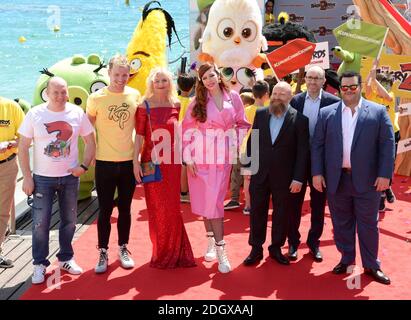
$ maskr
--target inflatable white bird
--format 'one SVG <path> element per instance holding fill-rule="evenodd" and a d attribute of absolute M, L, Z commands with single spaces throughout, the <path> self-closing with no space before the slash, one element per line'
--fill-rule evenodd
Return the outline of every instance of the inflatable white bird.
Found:
<path fill-rule="evenodd" d="M 208 21 L 202 37 L 202 52 L 199 56 L 200 61 L 214 62 L 219 66 L 246 66 L 253 65 L 259 68 L 265 60 L 264 55 L 260 55 L 261 50 L 267 51 L 267 42 L 265 38 L 262 34 L 262 29 L 263 23 L 260 8 L 256 0 L 216 0 L 211 7 L 209 12 Z"/>

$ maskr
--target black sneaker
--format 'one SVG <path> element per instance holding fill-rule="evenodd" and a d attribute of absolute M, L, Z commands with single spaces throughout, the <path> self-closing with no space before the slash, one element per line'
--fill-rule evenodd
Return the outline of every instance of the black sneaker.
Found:
<path fill-rule="evenodd" d="M 385 211 L 385 196 L 381 196 L 380 199 L 379 211 L 381 212 Z"/>
<path fill-rule="evenodd" d="M 14 266 L 13 263 L 13 261 L 9 259 L 7 259 L 1 255 L 0 256 L 0 268 L 10 268 Z"/>
<path fill-rule="evenodd" d="M 237 201 L 231 200 L 225 205 L 224 206 L 224 210 L 228 210 L 235 209 L 240 207 L 240 203 Z"/>
<path fill-rule="evenodd" d="M 385 191 L 385 192 L 388 203 L 394 203 L 396 199 L 395 195 L 392 190 L 391 188 L 390 188 Z"/>

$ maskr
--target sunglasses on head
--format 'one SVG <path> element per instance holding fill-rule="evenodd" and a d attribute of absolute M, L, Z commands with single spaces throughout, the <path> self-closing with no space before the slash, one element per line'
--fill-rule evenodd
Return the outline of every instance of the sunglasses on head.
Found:
<path fill-rule="evenodd" d="M 353 84 L 355 85 L 348 85 L 340 86 L 341 91 L 346 92 L 349 90 L 354 91 L 356 91 L 357 90 L 359 86 L 358 84 Z"/>

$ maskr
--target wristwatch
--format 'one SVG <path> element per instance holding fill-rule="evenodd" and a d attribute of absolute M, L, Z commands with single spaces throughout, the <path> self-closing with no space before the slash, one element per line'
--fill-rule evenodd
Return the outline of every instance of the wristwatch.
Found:
<path fill-rule="evenodd" d="M 80 167 L 84 169 L 86 171 L 88 171 L 88 167 L 83 164 L 81 164 Z"/>

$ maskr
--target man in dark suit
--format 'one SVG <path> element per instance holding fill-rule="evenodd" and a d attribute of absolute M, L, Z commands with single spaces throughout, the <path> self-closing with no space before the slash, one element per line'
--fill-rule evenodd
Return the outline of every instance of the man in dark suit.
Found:
<path fill-rule="evenodd" d="M 263 259 L 263 251 L 262 246 L 265 241 L 270 197 L 272 196 L 274 213 L 272 219 L 271 242 L 269 249 L 270 257 L 274 259 L 281 264 L 288 265 L 290 261 L 281 253 L 281 248 L 285 243 L 288 225 L 288 217 L 290 209 L 290 193 L 297 193 L 301 190 L 302 184 L 306 177 L 306 164 L 308 156 L 309 143 L 308 120 L 305 116 L 299 113 L 289 105 L 292 95 L 291 86 L 285 82 L 279 82 L 274 88 L 270 100 L 270 106 L 257 111 L 252 130 L 259 130 L 258 145 L 258 156 L 251 152 L 251 139 L 248 139 L 247 148 L 247 154 L 251 159 L 251 166 L 256 166 L 253 162 L 258 162 L 258 172 L 251 176 L 250 187 L 251 208 L 250 217 L 250 230 L 249 243 L 252 247 L 251 253 L 244 261 L 244 265 L 252 265 Z"/>
<path fill-rule="evenodd" d="M 290 105 L 309 119 L 309 124 L 310 142 L 312 139 L 316 123 L 318 118 L 319 110 L 340 100 L 339 98 L 327 92 L 322 89 L 325 82 L 325 72 L 320 66 L 313 66 L 308 69 L 306 73 L 305 79 L 307 87 L 307 91 L 297 95 L 291 100 Z M 314 261 L 321 262 L 323 258 L 319 248 L 321 235 L 322 235 L 324 223 L 324 215 L 326 199 L 326 193 L 317 191 L 312 185 L 310 156 L 307 163 L 308 181 L 310 189 L 311 225 L 307 239 L 307 244 Z M 301 192 L 291 195 L 295 200 L 291 202 L 295 207 L 290 215 L 288 234 L 288 243 L 289 245 L 288 256 L 290 260 L 297 260 L 297 250 L 300 243 L 300 236 L 299 229 L 301 218 L 301 213 L 307 186 L 307 179 L 303 184 Z"/>
<path fill-rule="evenodd" d="M 317 123 L 311 149 L 313 184 L 316 189 L 321 192 L 327 187 L 327 195 L 333 224 L 335 244 L 342 255 L 340 263 L 333 269 L 333 273 L 338 274 L 346 273 L 348 266 L 355 263 L 355 238 L 357 229 L 362 262 L 366 274 L 370 274 L 375 280 L 384 284 L 390 284 L 390 279 L 381 271 L 378 256 L 378 243 L 379 239 L 378 220 L 378 212 L 380 197 L 380 192 L 387 189 L 393 173 L 394 161 L 394 137 L 392 125 L 385 107 L 361 98 L 361 76 L 354 72 L 348 72 L 341 75 L 341 83 L 340 90 L 343 101 L 322 109 Z"/>

